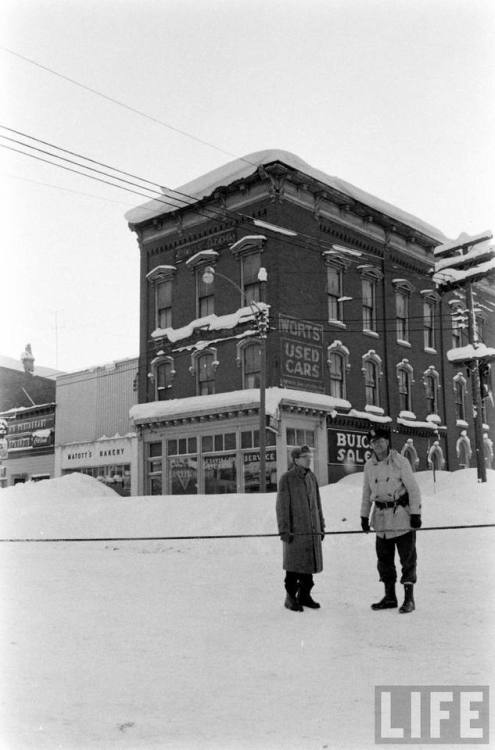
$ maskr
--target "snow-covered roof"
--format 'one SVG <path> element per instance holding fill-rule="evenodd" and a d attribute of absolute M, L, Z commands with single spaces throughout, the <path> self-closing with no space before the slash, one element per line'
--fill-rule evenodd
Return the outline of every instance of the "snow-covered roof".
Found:
<path fill-rule="evenodd" d="M 20 360 L 4 355 L 0 355 L 0 367 L 17 371 L 24 372 L 24 368 Z M 50 379 L 54 379 L 59 375 L 64 374 L 63 371 L 57 370 L 52 368 L 42 367 L 35 365 L 33 375 Z"/>
<path fill-rule="evenodd" d="M 254 174 L 261 165 L 267 165 L 274 162 L 280 162 L 369 207 L 391 217 L 423 234 L 442 241 L 446 239 L 444 234 L 438 229 L 393 205 L 335 176 L 331 176 L 320 170 L 313 167 L 298 156 L 288 151 L 272 149 L 252 153 L 221 166 L 177 188 L 181 193 L 191 197 L 191 203 L 211 196 L 216 189 L 246 178 Z M 178 209 L 163 204 L 160 199 L 154 199 L 126 212 L 125 217 L 129 223 L 136 224 L 173 211 Z"/>
<path fill-rule="evenodd" d="M 233 313 L 220 316 L 213 314 L 203 317 L 195 319 L 185 326 L 175 329 L 170 327 L 165 329 L 158 328 L 153 331 L 151 335 L 154 339 L 166 337 L 172 343 L 186 339 L 193 335 L 195 330 L 210 331 L 226 330 L 235 328 L 239 324 L 251 321 L 256 318 L 256 312 L 252 307 L 247 306 L 238 309 Z M 260 302 L 254 303 L 257 309 L 269 309 L 270 306 Z"/>
<path fill-rule="evenodd" d="M 462 362 L 475 359 L 495 358 L 495 348 L 491 347 L 487 347 L 484 343 L 478 343 L 475 348 L 472 344 L 466 345 L 468 346 L 454 348 L 447 351 L 447 357 L 448 361 L 453 363 L 458 362 Z"/>
<path fill-rule="evenodd" d="M 133 406 L 130 410 L 130 416 L 136 424 L 174 418 L 201 414 L 212 414 L 235 408 L 258 408 L 260 399 L 260 389 L 245 389 L 235 391 L 176 399 L 150 402 Z M 348 411 L 352 405 L 346 400 L 319 393 L 273 387 L 266 389 L 266 411 L 267 415 L 277 416 L 281 405 L 302 405 L 324 411 L 332 412 L 338 409 Z"/>

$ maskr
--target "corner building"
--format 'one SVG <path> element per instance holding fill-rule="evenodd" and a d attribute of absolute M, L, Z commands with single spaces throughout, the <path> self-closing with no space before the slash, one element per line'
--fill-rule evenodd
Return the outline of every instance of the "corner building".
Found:
<path fill-rule="evenodd" d="M 260 267 L 267 270 L 266 295 L 270 324 L 266 345 L 266 489 L 275 491 L 278 477 L 286 470 L 291 446 L 307 442 L 313 449 L 313 467 L 320 483 L 335 482 L 347 473 L 361 469 L 370 451 L 365 435 L 373 422 L 389 426 L 393 448 L 406 451 L 418 469 L 426 469 L 429 449 L 437 439 L 449 470 L 458 469 L 455 444 L 462 429 L 472 433 L 472 410 L 466 374 L 449 364 L 444 353 L 454 345 L 464 344 L 458 322 L 459 293 L 440 298 L 431 279 L 434 247 L 446 241 L 442 232 L 411 215 L 335 177 L 324 174 L 290 153 L 276 150 L 255 153 L 221 167 L 178 189 L 129 211 L 125 217 L 137 237 L 141 255 L 140 351 L 138 403 L 130 412 L 138 433 L 138 490 L 146 494 L 208 493 L 257 491 L 259 487 L 259 401 L 263 372 L 256 314 L 261 298 Z M 495 300 L 491 287 L 477 289 L 488 311 Z M 484 337 L 493 341 L 493 319 L 485 315 Z M 493 422 L 493 407 L 487 406 L 485 429 Z M 204 268 L 212 268 L 207 284 Z"/>

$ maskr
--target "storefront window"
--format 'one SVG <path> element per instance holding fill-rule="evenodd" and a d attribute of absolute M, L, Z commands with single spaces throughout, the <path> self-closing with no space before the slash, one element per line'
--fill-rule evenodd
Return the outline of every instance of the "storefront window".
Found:
<path fill-rule="evenodd" d="M 151 495 L 158 495 L 162 494 L 162 443 L 157 441 L 152 443 L 147 443 L 147 475 L 148 493 Z"/>
<path fill-rule="evenodd" d="M 310 467 L 313 471 L 314 467 L 313 449 L 315 448 L 315 433 L 310 430 L 287 428 L 286 432 L 287 454 L 287 466 L 290 467 L 292 463 L 291 453 L 293 448 L 305 445 L 309 446 L 312 450 Z"/>
<path fill-rule="evenodd" d="M 259 492 L 260 486 L 260 454 L 258 449 L 253 451 L 244 451 L 242 455 L 244 478 L 244 490 L 246 493 L 253 492 Z M 276 454 L 276 449 L 271 448 L 265 453 L 266 477 L 266 492 L 273 492 L 277 490 L 277 477 Z"/>
<path fill-rule="evenodd" d="M 96 467 L 85 467 L 66 470 L 63 473 L 64 475 L 76 472 L 88 475 L 93 477 L 110 487 L 121 496 L 130 496 L 131 492 L 131 469 L 130 464 L 125 464 L 121 465 L 108 465 Z M 161 494 L 159 492 L 150 494 Z"/>
<path fill-rule="evenodd" d="M 203 464 L 205 488 L 205 494 L 215 494 L 236 493 L 237 487 L 236 453 L 218 455 L 212 454 L 203 457 Z"/>
<path fill-rule="evenodd" d="M 184 455 L 169 457 L 167 462 L 168 468 L 168 485 L 170 494 L 197 494 L 198 488 L 198 474 L 197 470 L 198 466 L 198 459 L 197 455 L 190 456 Z"/>

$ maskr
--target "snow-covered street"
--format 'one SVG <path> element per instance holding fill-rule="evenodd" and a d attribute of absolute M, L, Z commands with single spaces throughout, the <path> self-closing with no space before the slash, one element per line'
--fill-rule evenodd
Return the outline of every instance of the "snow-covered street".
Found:
<path fill-rule="evenodd" d="M 319 611 L 290 612 L 283 608 L 284 592 L 280 541 L 276 538 L 222 540 L 16 543 L 1 543 L 1 749 L 170 748 L 362 748 L 374 747 L 374 687 L 382 684 L 494 685 L 494 528 L 418 532 L 419 573 L 414 614 L 401 616 L 394 610 L 373 613 L 368 605 L 383 592 L 376 573 L 373 534 L 328 536 L 324 543 L 325 571 L 317 577 L 313 596 L 323 605 Z M 88 477 L 76 476 L 0 492 L 1 537 L 82 537 L 257 533 L 275 532 L 274 495 L 120 498 Z M 495 523 L 495 472 L 490 471 L 487 485 L 477 485 L 475 470 L 441 474 L 434 494 L 430 473 L 417 474 L 423 493 L 423 525 Z M 358 529 L 361 474 L 322 489 L 327 531 Z"/>

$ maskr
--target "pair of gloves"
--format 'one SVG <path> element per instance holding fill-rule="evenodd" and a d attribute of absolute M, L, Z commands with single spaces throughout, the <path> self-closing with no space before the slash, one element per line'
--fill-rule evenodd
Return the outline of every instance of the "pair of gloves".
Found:
<path fill-rule="evenodd" d="M 417 529 L 421 528 L 422 522 L 420 514 L 410 514 L 410 524 L 413 529 Z M 368 533 L 370 530 L 369 520 L 368 517 L 361 517 L 361 527 L 363 532 Z"/>
<path fill-rule="evenodd" d="M 284 532 L 280 534 L 280 538 L 283 542 L 290 543 L 292 542 L 294 538 L 294 534 L 288 532 Z M 321 540 L 323 540 L 325 536 L 325 535 L 322 531 L 321 536 Z"/>

